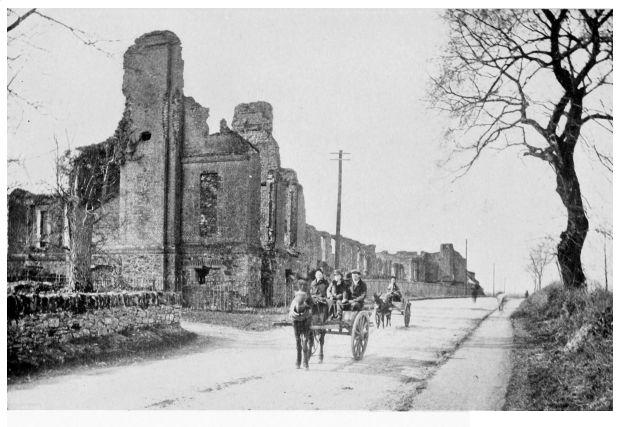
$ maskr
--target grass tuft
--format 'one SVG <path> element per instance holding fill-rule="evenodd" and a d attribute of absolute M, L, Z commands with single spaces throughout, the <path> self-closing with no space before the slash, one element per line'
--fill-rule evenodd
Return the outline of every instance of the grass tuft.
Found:
<path fill-rule="evenodd" d="M 612 293 L 602 290 L 591 292 L 583 290 L 567 290 L 557 285 L 551 285 L 532 295 L 519 306 L 512 316 L 515 332 L 515 348 L 513 352 L 513 372 L 509 383 L 505 409 L 510 410 L 612 410 L 613 372 L 613 326 Z"/>

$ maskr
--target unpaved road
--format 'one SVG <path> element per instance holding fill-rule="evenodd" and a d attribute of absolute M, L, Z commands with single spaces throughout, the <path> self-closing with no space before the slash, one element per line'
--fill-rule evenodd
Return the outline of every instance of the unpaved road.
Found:
<path fill-rule="evenodd" d="M 185 329 L 210 337 L 212 343 L 200 352 L 180 353 L 163 360 L 153 360 L 131 365 L 76 370 L 73 374 L 59 376 L 8 386 L 8 409 L 412 409 L 411 402 L 417 391 L 425 388 L 428 379 L 455 348 L 479 323 L 495 309 L 496 303 L 494 298 L 480 298 L 475 304 L 469 299 L 422 300 L 414 302 L 412 321 L 409 328 L 404 328 L 402 315 L 393 315 L 391 328 L 371 330 L 368 347 L 364 359 L 356 363 L 351 357 L 350 336 L 326 336 L 325 361 L 319 365 L 316 357 L 312 358 L 309 371 L 294 368 L 295 351 L 292 328 L 285 327 L 265 332 L 246 332 L 224 327 L 184 322 Z"/>
<path fill-rule="evenodd" d="M 513 345 L 513 331 L 509 316 L 518 306 L 521 300 L 508 301 L 503 311 L 496 311 L 483 322 L 429 381 L 425 390 L 414 398 L 412 406 L 413 410 L 502 410 L 505 402 L 506 391 L 511 371 L 510 353 Z"/>

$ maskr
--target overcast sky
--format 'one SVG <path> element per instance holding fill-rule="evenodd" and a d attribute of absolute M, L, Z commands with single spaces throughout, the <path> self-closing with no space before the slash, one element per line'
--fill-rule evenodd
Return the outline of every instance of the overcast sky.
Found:
<path fill-rule="evenodd" d="M 55 10 L 47 13 L 71 26 L 112 42 L 99 44 L 109 55 L 82 44 L 73 34 L 33 16 L 19 27 L 18 40 L 9 43 L 8 56 L 22 55 L 12 64 L 19 74 L 12 86 L 22 99 L 8 99 L 8 157 L 21 160 L 8 166 L 9 189 L 17 185 L 42 192 L 53 182 L 54 134 L 63 148 L 98 143 L 112 134 L 123 111 L 122 80 L 122 54 L 135 38 L 148 31 L 168 29 L 176 33 L 182 41 L 185 70 L 185 93 L 210 109 L 209 128 L 216 133 L 221 117 L 231 121 L 235 104 L 260 100 L 271 102 L 274 112 L 274 135 L 279 144 L 282 166 L 295 169 L 305 190 L 307 222 L 320 229 L 335 232 L 337 164 L 329 153 L 341 149 L 352 153 L 343 173 L 342 235 L 388 250 L 438 251 L 440 243 L 452 243 L 464 255 L 466 238 L 469 242 L 469 268 L 475 271 L 484 289 L 491 290 L 493 262 L 496 266 L 496 287 L 522 291 L 533 286 L 524 268 L 529 248 L 546 235 L 558 236 L 565 226 L 566 213 L 556 192 L 553 171 L 540 160 L 520 157 L 517 151 L 487 152 L 469 173 L 455 182 L 453 170 L 467 158 L 459 158 L 447 168 L 437 166 L 451 151 L 441 138 L 448 120 L 430 109 L 424 98 L 435 58 L 440 54 L 448 33 L 435 10 Z M 584 267 L 589 278 L 604 282 L 602 239 L 594 233 L 595 227 L 612 225 L 612 177 L 581 147 L 576 152 L 577 169 L 592 225 L 584 251 Z M 611 150 L 611 135 L 593 131 L 585 136 L 597 141 L 605 152 Z M 553 266 L 548 268 L 547 280 L 558 274 Z M 40 105 L 37 111 L 28 104 Z"/>

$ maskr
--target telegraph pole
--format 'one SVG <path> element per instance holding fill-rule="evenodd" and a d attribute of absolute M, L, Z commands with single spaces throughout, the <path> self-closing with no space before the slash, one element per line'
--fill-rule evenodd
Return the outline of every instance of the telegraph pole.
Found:
<path fill-rule="evenodd" d="M 341 223 L 341 205 L 342 183 L 342 160 L 347 161 L 351 159 L 344 159 L 342 154 L 349 154 L 351 153 L 346 153 L 339 149 L 339 152 L 329 154 L 338 154 L 338 159 L 330 159 L 338 161 L 338 189 L 337 208 L 336 231 L 336 241 L 334 266 L 335 270 L 339 268 L 340 256 L 341 237 L 340 233 Z"/>
<path fill-rule="evenodd" d="M 495 263 L 493 263 L 493 296 L 495 296 Z"/>

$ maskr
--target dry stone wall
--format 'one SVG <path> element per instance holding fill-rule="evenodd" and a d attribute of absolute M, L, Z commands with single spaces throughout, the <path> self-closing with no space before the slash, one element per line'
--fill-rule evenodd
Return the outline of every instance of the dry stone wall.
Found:
<path fill-rule="evenodd" d="M 7 314 L 8 322 L 7 335 L 8 357 L 11 362 L 25 363 L 37 350 L 58 343 L 66 343 L 72 340 L 87 337 L 100 337 L 116 333 L 121 333 L 129 329 L 147 326 L 166 325 L 180 325 L 181 298 L 179 294 L 164 292 L 139 292 L 81 293 L 48 293 L 8 294 L 7 299 Z"/>

